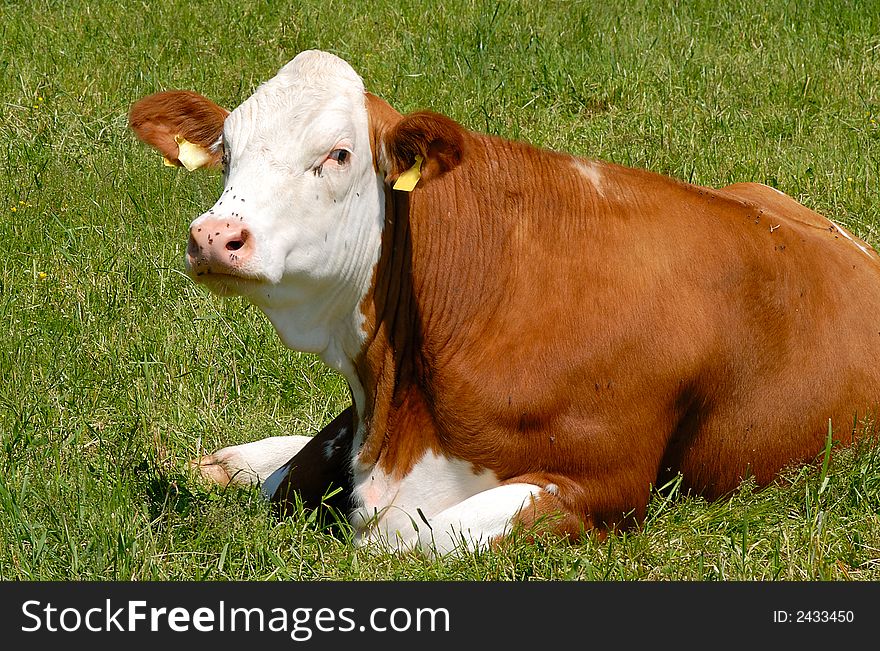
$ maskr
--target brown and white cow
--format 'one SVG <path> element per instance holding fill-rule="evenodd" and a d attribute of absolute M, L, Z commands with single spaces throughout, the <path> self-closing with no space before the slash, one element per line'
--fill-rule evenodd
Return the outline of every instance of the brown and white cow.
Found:
<path fill-rule="evenodd" d="M 223 166 L 224 190 L 215 204 L 191 224 L 185 265 L 191 277 L 217 293 L 245 295 L 269 317 L 287 347 L 316 354 L 349 381 L 353 405 L 316 437 L 277 437 L 221 450 L 201 462 L 203 473 L 220 481 L 260 482 L 267 494 L 283 500 L 292 487 L 316 499 L 334 482 L 350 490 L 350 519 L 359 542 L 379 539 L 395 548 L 437 551 L 479 547 L 523 524 L 569 535 L 636 522 L 643 517 L 651 488 L 681 473 L 684 487 L 714 499 L 731 491 L 749 474 L 764 486 L 787 464 L 812 461 L 823 450 L 830 419 L 839 444 L 848 444 L 860 431 L 854 424 L 880 402 L 880 258 L 870 247 L 840 227 L 771 187 L 748 183 L 710 190 L 644 171 L 576 157 L 472 132 L 435 112 L 399 113 L 369 92 L 349 64 L 330 54 L 307 50 L 230 113 L 195 93 L 175 91 L 144 97 L 131 108 L 130 125 L 141 139 L 160 150 L 169 164 Z M 410 191 L 392 189 L 401 175 L 416 186 Z"/>

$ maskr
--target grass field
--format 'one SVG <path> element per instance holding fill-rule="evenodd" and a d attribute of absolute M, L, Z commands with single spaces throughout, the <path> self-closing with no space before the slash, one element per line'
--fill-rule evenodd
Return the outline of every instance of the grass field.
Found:
<path fill-rule="evenodd" d="M 581 155 L 644 167 L 713 187 L 746 180 L 772 184 L 880 247 L 880 6 L 873 2 L 759 0 L 668 2 L 448 1 L 441 7 L 415 0 L 266 2 L 178 0 L 153 3 L 5 1 L 0 2 L 0 387 L 0 579 L 416 579 L 879 580 L 880 567 L 880 452 L 863 448 L 836 457 L 828 469 L 792 469 L 779 484 L 758 492 L 748 483 L 729 500 L 710 504 L 669 489 L 653 499 L 641 530 L 573 546 L 546 540 L 440 561 L 359 552 L 303 514 L 278 522 L 255 490 L 209 490 L 188 473 L 187 459 L 218 447 L 278 434 L 314 432 L 347 405 L 346 384 L 312 357 L 284 350 L 264 316 L 239 299 L 222 300 L 195 286 L 181 272 L 189 221 L 212 203 L 220 187 L 219 174 L 189 174 L 166 167 L 125 128 L 129 103 L 148 93 L 190 87 L 231 108 L 303 48 L 328 49 L 351 62 L 372 90 L 403 111 L 431 107 L 473 128 Z"/>

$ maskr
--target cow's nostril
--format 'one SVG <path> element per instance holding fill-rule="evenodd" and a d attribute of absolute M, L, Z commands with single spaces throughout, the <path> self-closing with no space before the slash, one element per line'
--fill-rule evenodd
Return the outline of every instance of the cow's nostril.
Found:
<path fill-rule="evenodd" d="M 231 251 L 237 251 L 244 247 L 250 236 L 249 231 L 245 229 L 240 232 L 237 237 L 231 238 L 225 245 L 226 250 Z"/>
<path fill-rule="evenodd" d="M 234 237 L 226 243 L 226 251 L 237 251 L 244 246 L 250 236 L 250 231 L 246 230 L 242 230 L 238 235 L 238 237 Z"/>

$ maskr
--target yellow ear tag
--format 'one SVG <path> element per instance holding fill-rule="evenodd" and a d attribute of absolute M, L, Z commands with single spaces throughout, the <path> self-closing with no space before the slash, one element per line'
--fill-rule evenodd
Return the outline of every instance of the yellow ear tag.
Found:
<path fill-rule="evenodd" d="M 410 192 L 413 190 L 420 178 L 421 174 L 420 170 L 423 159 L 421 155 L 416 155 L 414 165 L 400 175 L 393 186 L 393 189 L 406 192 Z"/>
<path fill-rule="evenodd" d="M 191 143 L 181 136 L 177 135 L 174 140 L 179 146 L 178 160 L 189 172 L 202 167 L 210 162 L 212 158 L 211 154 L 201 146 Z"/>

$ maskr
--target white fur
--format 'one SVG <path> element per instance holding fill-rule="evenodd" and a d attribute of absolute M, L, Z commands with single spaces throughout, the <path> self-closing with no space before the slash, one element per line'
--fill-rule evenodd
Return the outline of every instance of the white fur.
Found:
<path fill-rule="evenodd" d="M 604 197 L 605 193 L 603 188 L 602 175 L 598 165 L 594 163 L 580 159 L 575 158 L 573 161 L 576 168 L 590 183 L 599 195 Z"/>
<path fill-rule="evenodd" d="M 262 484 L 262 492 L 270 498 L 286 474 L 277 471 L 285 471 L 288 463 L 312 438 L 305 436 L 276 436 L 249 443 L 226 447 L 208 456 L 202 458 L 199 465 L 209 470 L 202 473 L 210 476 L 210 466 L 217 465 L 228 475 L 230 483 L 244 485 Z"/>
<path fill-rule="evenodd" d="M 350 384 L 357 410 L 363 415 L 364 394 L 352 363 L 364 344 L 364 318 L 358 307 L 368 291 L 379 255 L 384 217 L 383 179 L 373 168 L 363 81 L 345 61 L 325 52 L 307 51 L 298 55 L 229 115 L 224 126 L 224 148 L 228 161 L 224 192 L 211 209 L 191 224 L 195 229 L 206 219 L 227 219 L 251 233 L 253 254 L 239 268 L 248 279 L 200 277 L 217 291 L 244 295 L 265 312 L 288 348 L 318 354 L 324 362 L 344 375 Z M 331 151 L 342 148 L 351 153 L 343 166 L 327 159 Z"/>
<path fill-rule="evenodd" d="M 865 254 L 870 257 L 872 256 L 869 251 L 865 246 L 860 243 L 847 231 L 837 224 L 833 222 L 831 222 L 839 233 L 842 235 L 856 246 Z"/>
<path fill-rule="evenodd" d="M 361 506 L 350 517 L 360 543 L 370 540 L 385 541 L 395 546 L 396 541 L 409 539 L 424 527 L 423 516 L 429 519 L 479 493 L 498 486 L 497 478 L 489 470 L 475 471 L 470 463 L 427 452 L 413 467 L 405 477 L 397 479 L 386 474 L 378 468 L 355 469 L 354 497 Z"/>
<path fill-rule="evenodd" d="M 481 492 L 429 518 L 428 523 L 420 522 L 418 532 L 399 542 L 400 549 L 411 549 L 420 548 L 431 555 L 443 555 L 458 551 L 472 551 L 486 548 L 493 539 L 510 533 L 513 519 L 540 491 L 540 487 L 532 484 L 516 483 L 501 486 Z"/>

